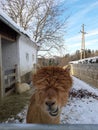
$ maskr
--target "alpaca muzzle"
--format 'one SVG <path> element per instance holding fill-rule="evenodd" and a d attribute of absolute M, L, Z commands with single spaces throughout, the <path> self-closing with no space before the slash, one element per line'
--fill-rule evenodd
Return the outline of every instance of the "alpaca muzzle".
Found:
<path fill-rule="evenodd" d="M 56 102 L 52 102 L 48 101 L 47 103 L 46 101 L 46 106 L 48 107 L 48 111 L 51 116 L 57 116 L 59 114 L 59 110 L 56 104 L 54 103 Z"/>
<path fill-rule="evenodd" d="M 50 111 L 49 110 L 49 114 L 52 116 L 57 116 L 59 114 L 59 110 L 58 107 L 53 111 L 54 110 Z"/>

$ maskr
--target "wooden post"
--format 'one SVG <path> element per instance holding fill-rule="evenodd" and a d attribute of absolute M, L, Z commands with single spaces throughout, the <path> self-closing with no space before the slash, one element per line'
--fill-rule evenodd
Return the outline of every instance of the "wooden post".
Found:
<path fill-rule="evenodd" d="M 19 65 L 15 64 L 15 82 L 18 82 L 18 66 Z"/>
<path fill-rule="evenodd" d="M 0 37 L 0 98 L 1 100 L 4 96 L 4 88 L 3 83 L 4 83 L 3 79 L 3 75 L 2 62 L 2 49 L 1 45 L 2 47 L 1 38 L 1 34 Z"/>

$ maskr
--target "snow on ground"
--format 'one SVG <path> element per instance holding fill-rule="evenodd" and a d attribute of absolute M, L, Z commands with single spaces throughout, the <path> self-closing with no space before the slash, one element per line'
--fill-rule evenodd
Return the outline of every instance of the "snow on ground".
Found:
<path fill-rule="evenodd" d="M 86 91 L 91 92 L 97 95 L 98 97 L 98 89 L 89 85 L 90 84 L 87 84 L 84 82 L 74 77 L 73 78 L 73 88 L 77 90 L 83 89 L 84 90 L 88 90 Z"/>
<path fill-rule="evenodd" d="M 72 61 L 69 63 L 76 64 L 81 63 L 81 64 L 94 63 L 98 63 L 98 56 L 94 56 L 96 57 L 92 57 L 81 59 L 76 61 Z"/>
<path fill-rule="evenodd" d="M 78 90 L 78 92 L 74 98 L 74 95 L 70 95 L 73 96 L 69 98 L 69 101 L 65 107 L 63 107 L 61 117 L 61 123 L 66 124 L 64 123 L 73 124 L 98 124 L 98 114 L 97 116 L 98 110 L 98 89 L 97 89 L 93 87 L 92 87 L 84 82 L 74 77 L 73 78 L 73 86 L 72 91 L 77 92 Z"/>
<path fill-rule="evenodd" d="M 63 107 L 61 115 L 61 124 L 67 124 L 65 123 L 70 124 L 98 124 L 98 89 L 95 88 L 74 77 L 73 78 L 73 85 L 72 89 L 70 93 L 70 97 L 68 102 L 66 106 L 64 107 Z M 15 118 L 10 118 L 4 123 L 25 123 L 27 108 L 27 106 L 26 106 L 23 111 L 18 114 Z"/>

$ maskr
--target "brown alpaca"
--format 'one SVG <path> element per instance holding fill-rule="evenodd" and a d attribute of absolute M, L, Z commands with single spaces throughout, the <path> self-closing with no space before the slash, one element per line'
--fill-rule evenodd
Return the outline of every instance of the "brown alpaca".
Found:
<path fill-rule="evenodd" d="M 60 67 L 44 67 L 40 69 L 33 75 L 33 83 L 36 88 L 35 92 L 32 97 L 31 100 L 30 104 L 28 108 L 27 117 L 27 123 L 32 123 L 49 124 L 59 124 L 60 122 L 60 116 L 61 108 L 66 104 L 68 97 L 69 91 L 72 85 L 72 79 L 70 75 L 69 68 L 70 67 L 67 67 L 64 69 Z"/>

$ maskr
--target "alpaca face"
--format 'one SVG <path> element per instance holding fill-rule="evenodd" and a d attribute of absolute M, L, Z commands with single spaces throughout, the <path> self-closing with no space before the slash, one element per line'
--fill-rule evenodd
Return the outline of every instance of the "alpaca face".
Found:
<path fill-rule="evenodd" d="M 57 92 L 55 89 L 50 88 L 49 87 L 47 91 L 46 89 L 46 93 L 45 97 L 46 97 L 44 101 L 44 110 L 51 116 L 57 116 L 59 114 L 60 108 L 60 104 L 57 104 L 60 102 L 56 99 L 58 99 Z"/>
<path fill-rule="evenodd" d="M 49 116 L 54 117 L 58 116 L 60 113 L 62 107 L 66 104 L 68 97 L 68 93 L 70 88 L 72 84 L 72 80 L 68 71 L 63 70 L 62 68 L 56 67 L 45 67 L 43 68 L 36 73 L 38 74 L 35 74 L 33 78 L 33 82 L 37 90 L 36 93 L 36 103 L 38 104 L 42 111 L 49 115 Z"/>
<path fill-rule="evenodd" d="M 39 89 L 37 94 L 36 95 L 36 98 L 37 96 L 36 100 L 42 111 L 44 111 L 46 113 L 50 116 L 54 117 L 59 115 L 62 107 L 63 106 L 66 104 L 68 97 L 68 92 L 65 92 L 65 90 L 61 90 L 53 87 L 54 88 L 44 88 L 40 90 Z"/>

